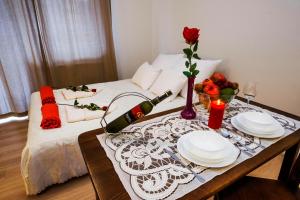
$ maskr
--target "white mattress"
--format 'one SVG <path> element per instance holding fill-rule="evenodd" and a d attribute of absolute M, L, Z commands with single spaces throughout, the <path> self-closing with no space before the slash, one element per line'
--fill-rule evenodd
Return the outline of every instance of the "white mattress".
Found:
<path fill-rule="evenodd" d="M 29 122 L 27 143 L 22 153 L 21 167 L 21 171 L 25 184 L 27 194 L 31 195 L 39 193 L 48 186 L 57 183 L 62 183 L 73 177 L 77 177 L 86 174 L 87 170 L 78 144 L 78 137 L 81 133 L 101 127 L 98 120 L 84 121 L 73 123 L 67 123 L 64 106 L 59 106 L 59 111 L 62 124 L 61 128 L 47 130 L 41 129 L 40 125 L 41 119 L 41 102 L 39 92 L 34 92 L 31 97 L 31 104 L 29 110 Z M 156 96 L 148 91 L 144 91 L 128 79 L 113 82 L 109 82 L 89 85 L 90 88 L 103 89 L 96 95 L 89 98 L 79 99 L 79 103 L 90 103 L 90 102 L 102 104 L 110 101 L 113 97 L 122 92 L 126 92 L 133 91 L 142 93 L 151 99 Z M 106 118 L 108 122 L 122 114 L 130 108 L 143 100 L 136 97 L 128 97 L 116 101 L 117 109 Z M 154 108 L 151 114 L 181 106 L 185 104 L 185 98 L 177 96 L 173 101 L 166 103 L 162 102 Z M 57 103 L 64 103 L 73 104 L 74 100 L 65 100 L 60 90 L 55 90 L 54 93 Z"/>

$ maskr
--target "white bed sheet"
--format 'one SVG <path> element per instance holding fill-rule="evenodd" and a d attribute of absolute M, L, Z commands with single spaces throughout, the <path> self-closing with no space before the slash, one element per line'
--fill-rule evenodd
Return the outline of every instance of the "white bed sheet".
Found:
<path fill-rule="evenodd" d="M 29 195 L 37 194 L 50 185 L 58 183 L 62 183 L 73 177 L 77 177 L 86 174 L 87 170 L 78 144 L 78 137 L 81 133 L 101 127 L 99 123 L 99 119 L 72 123 L 67 123 L 65 110 L 63 106 L 59 106 L 59 111 L 62 124 L 61 128 L 45 130 L 40 127 L 41 117 L 41 102 L 39 92 L 34 92 L 31 97 L 31 101 L 29 111 L 29 122 L 27 143 L 22 152 L 21 167 L 21 171 L 26 189 L 26 193 Z M 95 96 L 83 99 L 79 99 L 79 103 L 96 103 L 103 104 L 107 103 L 115 96 L 120 93 L 133 91 L 142 93 L 151 99 L 156 96 L 149 91 L 145 91 L 133 83 L 128 79 L 118 81 L 94 84 L 89 85 L 90 88 L 102 89 Z M 136 104 L 144 100 L 136 97 L 122 98 L 116 102 L 117 108 L 106 118 L 108 122 L 120 115 Z M 178 107 L 185 104 L 185 98 L 177 96 L 173 101 L 166 103 L 162 102 L 154 108 L 151 114 Z M 65 100 L 60 90 L 55 90 L 54 93 L 57 103 L 62 103 L 73 104 L 74 100 Z"/>

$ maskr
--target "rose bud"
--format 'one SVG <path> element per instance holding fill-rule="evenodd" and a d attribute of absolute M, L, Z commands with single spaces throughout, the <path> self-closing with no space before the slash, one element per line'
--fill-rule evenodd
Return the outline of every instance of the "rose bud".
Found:
<path fill-rule="evenodd" d="M 107 106 L 103 106 L 102 109 L 104 111 L 105 111 L 109 108 Z"/>
<path fill-rule="evenodd" d="M 91 89 L 92 92 L 96 92 L 96 89 Z"/>

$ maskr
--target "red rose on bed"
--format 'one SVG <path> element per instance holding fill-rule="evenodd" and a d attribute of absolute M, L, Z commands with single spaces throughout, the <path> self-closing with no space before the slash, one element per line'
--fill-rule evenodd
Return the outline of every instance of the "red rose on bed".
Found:
<path fill-rule="evenodd" d="M 101 109 L 104 111 L 105 111 L 109 108 L 107 106 L 103 106 Z"/>
<path fill-rule="evenodd" d="M 185 39 L 187 44 L 193 45 L 194 44 L 198 41 L 199 35 L 199 33 L 200 29 L 194 28 L 193 28 L 184 27 L 183 34 L 184 39 Z"/>

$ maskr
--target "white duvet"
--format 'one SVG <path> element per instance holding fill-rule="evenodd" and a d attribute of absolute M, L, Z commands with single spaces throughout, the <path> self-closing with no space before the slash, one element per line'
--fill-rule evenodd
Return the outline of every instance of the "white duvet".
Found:
<path fill-rule="evenodd" d="M 64 106 L 59 106 L 59 112 L 62 124 L 61 128 L 45 130 L 40 128 L 41 116 L 41 102 L 39 92 L 34 92 L 31 97 L 31 102 L 29 112 L 29 119 L 28 136 L 26 145 L 22 152 L 21 169 L 22 176 L 24 180 L 27 194 L 31 195 L 39 193 L 48 186 L 57 183 L 62 183 L 73 177 L 77 177 L 86 174 L 87 170 L 78 144 L 78 137 L 81 133 L 101 127 L 99 123 L 99 119 L 69 123 L 67 122 L 66 113 Z M 95 103 L 101 105 L 109 104 L 107 103 L 119 93 L 133 91 L 142 93 L 151 99 L 156 96 L 148 91 L 144 91 L 128 79 L 117 81 L 89 85 L 90 88 L 97 88 L 98 93 L 91 97 L 79 99 L 79 104 Z M 110 113 L 106 118 L 108 122 L 112 120 L 132 107 L 143 100 L 136 97 L 129 97 L 120 99 L 116 102 L 117 108 Z M 162 102 L 154 108 L 151 114 L 181 106 L 185 104 L 185 98 L 177 96 L 173 101 L 166 103 Z M 62 94 L 61 90 L 55 90 L 54 93 L 57 103 L 73 104 L 74 100 L 65 100 Z"/>

